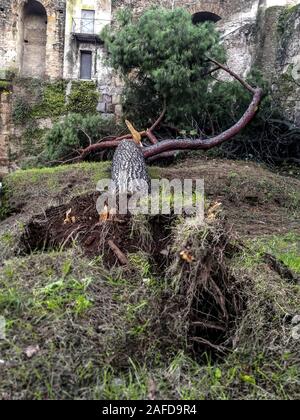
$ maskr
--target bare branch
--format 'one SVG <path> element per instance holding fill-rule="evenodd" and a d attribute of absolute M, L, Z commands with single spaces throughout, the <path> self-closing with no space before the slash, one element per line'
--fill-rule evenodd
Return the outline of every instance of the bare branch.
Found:
<path fill-rule="evenodd" d="M 253 94 L 255 94 L 256 90 L 255 88 L 254 88 L 243 79 L 234 72 L 224 65 L 213 59 L 209 57 L 208 56 L 208 60 L 215 64 L 221 69 L 228 73 L 229 74 L 234 78 L 240 82 L 247 90 Z"/>
<path fill-rule="evenodd" d="M 219 145 L 232 138 L 236 135 L 244 128 L 249 124 L 254 117 L 258 109 L 258 107 L 261 101 L 263 92 L 260 88 L 254 89 L 255 93 L 252 101 L 245 113 L 238 122 L 229 129 L 218 135 L 214 137 L 207 139 L 189 139 L 165 140 L 156 145 L 150 146 L 144 150 L 144 157 L 147 158 L 169 151 L 176 150 L 192 150 L 199 149 L 208 150 Z"/>
<path fill-rule="evenodd" d="M 148 131 L 152 132 L 153 131 L 159 126 L 163 119 L 166 113 L 166 100 L 164 100 L 164 105 L 163 110 L 159 117 L 155 122 L 150 128 Z"/>
<path fill-rule="evenodd" d="M 156 143 L 157 145 L 158 141 L 155 135 L 149 130 L 146 131 L 147 135 L 147 136 L 151 143 L 155 145 Z"/>

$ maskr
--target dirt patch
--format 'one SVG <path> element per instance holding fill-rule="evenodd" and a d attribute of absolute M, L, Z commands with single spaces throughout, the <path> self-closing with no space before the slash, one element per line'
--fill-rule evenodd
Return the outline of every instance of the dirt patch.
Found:
<path fill-rule="evenodd" d="M 186 160 L 171 168 L 163 168 L 160 175 L 169 179 L 175 178 L 204 179 L 205 195 L 209 200 L 221 202 L 229 224 L 233 230 L 243 237 L 249 237 L 273 234 L 283 234 L 291 231 L 300 232 L 300 181 L 289 177 L 284 177 L 272 172 L 259 164 L 217 159 L 203 159 L 196 158 Z"/>
<path fill-rule="evenodd" d="M 76 243 L 80 245 L 85 254 L 91 257 L 100 256 L 105 267 L 110 270 L 116 266 L 125 265 L 127 256 L 143 252 L 150 263 L 152 274 L 161 279 L 162 284 L 166 281 L 171 282 L 167 293 L 162 295 L 161 307 L 156 297 L 153 301 L 152 317 L 160 307 L 162 314 L 156 316 L 161 320 L 153 327 L 156 331 L 154 335 L 161 336 L 162 324 L 167 329 L 163 347 L 178 341 L 188 343 L 189 350 L 198 357 L 205 351 L 222 354 L 230 348 L 230 332 L 235 319 L 241 312 L 243 306 L 240 291 L 235 278 L 230 272 L 229 261 L 237 251 L 231 244 L 232 238 L 223 219 L 218 220 L 214 218 L 203 226 L 189 219 L 181 220 L 176 226 L 176 218 L 171 216 L 125 217 L 118 221 L 100 222 L 96 207 L 97 193 L 74 198 L 68 204 L 46 210 L 44 214 L 37 215 L 28 223 L 22 236 L 20 248 L 26 253 L 39 250 L 47 250 L 67 248 Z M 135 276 L 134 269 L 128 261 L 127 276 Z M 137 343 L 133 347 L 136 352 Z"/>
<path fill-rule="evenodd" d="M 117 253 L 114 253 L 110 245 L 112 243 L 124 254 L 145 251 L 157 262 L 158 267 L 163 265 L 164 258 L 161 252 L 166 246 L 169 228 L 174 218 L 170 216 L 154 216 L 147 219 L 127 216 L 118 217 L 118 221 L 109 221 L 103 222 L 99 220 L 99 215 L 96 209 L 96 202 L 99 196 L 97 192 L 73 198 L 68 204 L 50 208 L 43 213 L 33 217 L 26 226 L 25 231 L 21 236 L 19 248 L 25 253 L 36 251 L 67 248 L 76 242 L 80 245 L 87 256 L 94 257 L 101 256 L 106 266 L 110 268 L 116 264 L 120 263 Z"/>

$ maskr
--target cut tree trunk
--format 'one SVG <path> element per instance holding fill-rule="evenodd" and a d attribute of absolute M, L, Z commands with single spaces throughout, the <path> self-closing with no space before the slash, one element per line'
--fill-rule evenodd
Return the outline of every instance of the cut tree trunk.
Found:
<path fill-rule="evenodd" d="M 117 194 L 133 194 L 138 191 L 148 193 L 150 186 L 150 179 L 142 150 L 143 149 L 132 140 L 123 140 L 118 146 L 113 157 L 111 177 L 113 184 L 113 192 Z"/>

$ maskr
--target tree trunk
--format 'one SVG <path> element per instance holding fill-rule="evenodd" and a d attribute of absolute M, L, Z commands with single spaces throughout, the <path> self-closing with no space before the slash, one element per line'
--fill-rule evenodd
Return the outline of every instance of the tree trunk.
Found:
<path fill-rule="evenodd" d="M 150 188 L 150 178 L 147 169 L 144 156 L 141 147 L 136 144 L 133 140 L 123 140 L 118 146 L 113 157 L 111 178 L 113 182 L 112 192 L 118 195 L 125 194 L 132 194 L 139 192 L 147 194 Z"/>

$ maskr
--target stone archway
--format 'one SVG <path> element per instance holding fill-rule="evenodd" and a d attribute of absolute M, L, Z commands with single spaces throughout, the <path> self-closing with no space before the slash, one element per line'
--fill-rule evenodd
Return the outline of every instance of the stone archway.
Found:
<path fill-rule="evenodd" d="M 192 3 L 186 6 L 189 11 L 193 16 L 198 13 L 200 12 L 204 12 L 213 14 L 221 18 L 224 18 L 229 12 L 229 8 L 227 3 L 226 8 L 224 4 L 221 0 L 209 0 L 211 1 L 205 0 L 200 0 L 192 2 Z"/>
<path fill-rule="evenodd" d="M 220 16 L 214 13 L 204 11 L 206 12 L 198 12 L 193 14 L 192 17 L 192 21 L 194 25 L 201 23 L 209 21 L 215 23 L 222 19 Z"/>
<path fill-rule="evenodd" d="M 20 65 L 21 69 L 21 75 L 25 77 L 43 77 L 45 74 L 46 48 L 47 38 L 47 14 L 43 5 L 39 2 L 35 0 L 29 0 L 23 7 L 22 19 L 21 38 L 20 40 L 21 44 L 21 61 Z"/>

